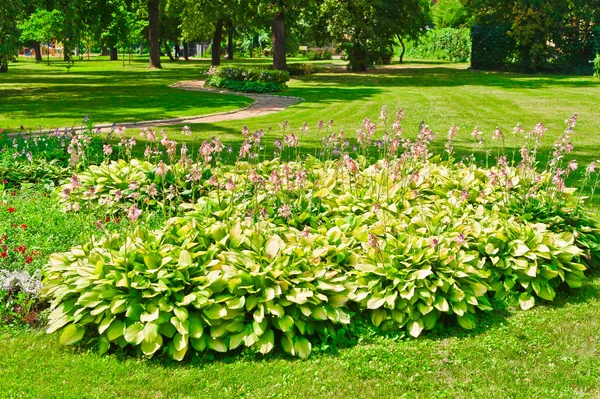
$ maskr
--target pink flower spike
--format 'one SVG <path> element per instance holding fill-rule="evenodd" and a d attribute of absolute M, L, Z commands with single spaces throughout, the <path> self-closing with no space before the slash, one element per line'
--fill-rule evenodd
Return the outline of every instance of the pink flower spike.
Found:
<path fill-rule="evenodd" d="M 142 213 L 142 211 L 138 208 L 136 204 L 135 204 L 129 209 L 128 218 L 132 221 L 137 221 Z"/>

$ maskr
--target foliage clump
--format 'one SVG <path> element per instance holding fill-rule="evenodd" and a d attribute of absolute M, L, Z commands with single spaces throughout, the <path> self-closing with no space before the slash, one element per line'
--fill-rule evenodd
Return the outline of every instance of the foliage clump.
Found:
<path fill-rule="evenodd" d="M 236 91 L 265 93 L 272 92 L 277 92 L 283 90 L 290 78 L 290 73 L 286 71 L 265 69 L 261 68 L 229 67 L 212 67 L 207 73 L 208 76 L 204 85 L 211 87 L 224 87 Z"/>
<path fill-rule="evenodd" d="M 563 180 L 578 167 L 576 162 L 563 160 L 572 149 L 570 139 L 577 117 L 570 118 L 567 128 L 553 148 L 553 156 L 546 169 L 538 172 L 536 156 L 545 128 L 540 124 L 528 134 L 518 125 L 514 131 L 528 142 L 509 163 L 506 155 L 499 155 L 497 165 L 478 166 L 473 160 L 454 161 L 452 144 L 458 129 L 451 128 L 444 158 L 429 153 L 433 132 L 423 125 L 415 141 L 402 138 L 402 111 L 391 124 L 385 107 L 381 115 L 385 129 L 382 140 L 373 139 L 376 126 L 367 118 L 357 133 L 355 158 L 349 155 L 349 142 L 342 133 L 327 134 L 323 139 L 323 159 L 298 156 L 298 138 L 290 132 L 274 145 L 278 150 L 276 159 L 260 159 L 262 132 L 251 134 L 241 147 L 236 165 L 220 164 L 222 144 L 204 142 L 199 163 L 184 157 L 171 165 L 121 161 L 104 167 L 93 168 L 70 181 L 74 189 L 65 193 L 65 202 L 104 207 L 108 213 L 121 212 L 134 222 L 153 207 L 166 209 L 169 201 L 177 203 L 177 215 L 155 231 L 140 226 L 121 233 L 106 232 L 67 253 L 54 254 L 45 270 L 45 294 L 52 303 L 49 332 L 61 330 L 61 342 L 70 344 L 82 341 L 97 343 L 102 353 L 113 347 L 129 347 L 148 356 L 163 352 L 180 361 L 190 350 L 228 352 L 244 346 L 265 354 L 277 346 L 293 356 L 307 357 L 313 343 L 337 338 L 362 317 L 383 330 L 399 330 L 416 337 L 440 323 L 456 322 L 465 329 L 475 328 L 477 311 L 493 311 L 491 299 L 516 295 L 523 310 L 532 307 L 539 300 L 553 300 L 558 289 L 581 287 L 587 269 L 598 266 L 600 228 L 590 217 L 582 199 Z M 594 192 L 598 184 L 595 162 L 587 168 L 585 184 Z M 374 145 L 379 159 L 370 162 L 366 156 Z M 479 143 L 486 143 L 477 128 L 472 134 Z M 128 183 L 131 193 L 112 185 Z M 497 128 L 493 138 L 504 141 L 503 133 Z"/>

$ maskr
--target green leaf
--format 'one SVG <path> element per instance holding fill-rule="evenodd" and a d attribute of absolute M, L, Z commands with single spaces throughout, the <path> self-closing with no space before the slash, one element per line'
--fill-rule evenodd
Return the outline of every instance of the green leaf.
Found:
<path fill-rule="evenodd" d="M 414 271 L 413 275 L 415 279 L 421 280 L 425 279 L 429 276 L 433 274 L 434 273 L 430 270 L 419 270 L 415 272 Z"/>
<path fill-rule="evenodd" d="M 461 316 L 457 316 L 457 319 L 460 326 L 465 329 L 470 330 L 474 329 L 476 326 L 475 318 L 473 314 L 469 313 L 465 313 L 465 314 Z"/>
<path fill-rule="evenodd" d="M 178 267 L 183 268 L 191 266 L 193 262 L 191 254 L 187 251 L 188 250 L 182 249 L 179 256 Z"/>
<path fill-rule="evenodd" d="M 124 324 L 123 321 L 119 320 L 115 320 L 115 322 L 114 320 L 108 329 L 107 328 L 106 335 L 107 339 L 112 342 L 123 335 Z"/>
<path fill-rule="evenodd" d="M 306 359 L 310 355 L 312 346 L 310 342 L 306 338 L 302 337 L 300 337 L 294 344 L 294 351 L 299 358 L 302 359 Z"/>
<path fill-rule="evenodd" d="M 141 343 L 141 349 L 145 356 L 151 356 L 162 347 L 163 341 L 163 339 L 161 335 L 157 335 L 154 341 L 149 342 L 145 340 Z"/>
<path fill-rule="evenodd" d="M 283 332 L 286 332 L 291 331 L 294 325 L 294 320 L 290 315 L 286 315 L 281 318 L 277 319 L 279 327 Z"/>
<path fill-rule="evenodd" d="M 58 342 L 62 345 L 70 345 L 74 344 L 78 342 L 83 338 L 85 331 L 84 327 L 74 324 L 70 324 L 64 328 Z"/>
<path fill-rule="evenodd" d="M 144 338 L 143 331 L 144 327 L 142 323 L 137 322 L 127 327 L 124 334 L 125 339 L 128 343 L 132 343 L 136 345 L 140 344 Z"/>
<path fill-rule="evenodd" d="M 519 302 L 521 309 L 526 310 L 530 309 L 530 308 L 534 307 L 535 303 L 535 297 L 529 293 L 527 292 L 523 292 L 519 297 Z"/>
<path fill-rule="evenodd" d="M 410 321 L 407 325 L 408 331 L 411 336 L 415 337 L 415 338 L 419 336 L 424 328 L 424 324 L 422 320 L 423 319 L 419 319 L 414 321 Z"/>
<path fill-rule="evenodd" d="M 99 338 L 98 345 L 98 351 L 99 355 L 103 355 L 108 352 L 108 351 L 110 348 L 110 341 L 105 337 L 103 336 Z"/>
<path fill-rule="evenodd" d="M 219 352 L 223 353 L 227 352 L 227 345 L 226 345 L 224 340 L 220 338 L 208 338 L 207 342 L 208 348 L 209 348 L 217 352 Z"/>
<path fill-rule="evenodd" d="M 279 251 L 279 243 L 275 240 L 271 239 L 268 243 L 266 249 L 266 251 L 267 255 L 271 258 L 275 258 L 277 255 Z"/>
<path fill-rule="evenodd" d="M 148 342 L 146 343 L 154 342 L 159 334 L 158 335 L 159 330 L 159 326 L 155 323 L 150 322 L 145 325 L 144 328 L 143 332 L 144 336 L 144 341 Z"/>
<path fill-rule="evenodd" d="M 259 347 L 259 352 L 264 355 L 264 354 L 268 353 L 273 349 L 274 345 L 274 333 L 272 329 L 269 329 L 263 334 L 257 344 Z"/>

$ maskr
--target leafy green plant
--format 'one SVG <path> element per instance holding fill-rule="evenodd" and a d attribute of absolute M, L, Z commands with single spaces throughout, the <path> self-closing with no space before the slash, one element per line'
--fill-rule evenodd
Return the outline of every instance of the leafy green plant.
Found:
<path fill-rule="evenodd" d="M 599 77 L 600 79 L 600 54 L 597 54 L 593 64 L 594 66 L 594 76 Z"/>
<path fill-rule="evenodd" d="M 223 66 L 221 67 L 212 67 L 207 73 L 208 76 L 214 76 L 225 79 L 227 81 L 247 81 L 268 83 L 269 82 L 281 85 L 284 85 L 290 78 L 288 71 L 275 70 L 260 68 L 234 67 L 232 66 Z"/>
<path fill-rule="evenodd" d="M 407 50 L 407 55 L 420 58 L 446 60 L 456 62 L 466 62 L 470 60 L 471 54 L 471 34 L 469 29 L 463 28 L 439 28 L 429 30 L 414 43 Z"/>
<path fill-rule="evenodd" d="M 130 236 L 114 236 L 73 249 L 70 253 L 52 255 L 47 271 L 45 294 L 53 298 L 48 333 L 62 328 L 61 342 L 68 345 L 77 342 L 87 335 L 97 341 L 100 352 L 106 352 L 111 345 L 134 346 L 149 357 L 159 351 L 166 352 L 174 359 L 181 360 L 190 349 L 223 352 L 243 346 L 255 348 L 262 353 L 269 353 L 278 341 L 287 353 L 303 358 L 309 356 L 311 345 L 307 337 L 317 334 L 323 339 L 336 332 L 336 324 L 350 323 L 350 316 L 343 306 L 347 300 L 346 276 L 333 264 L 313 262 L 307 255 L 313 252 L 318 244 L 292 235 L 279 236 L 273 226 L 261 226 L 274 234 L 266 236 L 247 223 L 229 224 L 208 219 L 202 221 L 178 219 L 160 232 L 149 232 L 139 228 Z"/>
<path fill-rule="evenodd" d="M 287 69 L 291 76 L 296 76 L 309 75 L 313 74 L 318 73 L 318 68 L 315 64 L 311 64 L 307 63 L 299 64 L 293 63 L 295 64 L 288 64 Z"/>

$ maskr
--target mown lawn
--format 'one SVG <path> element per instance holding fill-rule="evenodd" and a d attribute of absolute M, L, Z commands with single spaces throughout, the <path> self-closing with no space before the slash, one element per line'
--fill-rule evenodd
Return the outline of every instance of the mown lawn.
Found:
<path fill-rule="evenodd" d="M 22 125 L 26 131 L 48 128 L 80 126 L 86 113 L 94 123 L 108 123 L 150 120 L 202 115 L 234 110 L 251 104 L 252 100 L 244 97 L 185 91 L 168 87 L 177 81 L 199 79 L 201 74 L 198 64 L 166 63 L 164 70 L 147 70 L 147 61 L 136 60 L 130 65 L 115 61 L 93 60 L 77 62 L 69 71 L 61 61 L 48 65 L 24 60 L 11 66 L 9 73 L 0 75 L 0 128 L 9 131 L 19 131 Z"/>
<path fill-rule="evenodd" d="M 600 277 L 596 274 L 581 289 L 560 293 L 553 304 L 542 305 L 526 312 L 518 310 L 511 304 L 488 315 L 479 315 L 479 329 L 469 333 L 448 327 L 417 339 L 399 340 L 364 334 L 360 342 L 349 341 L 344 349 L 314 354 L 305 362 L 279 355 L 261 356 L 226 356 L 194 358 L 191 362 L 180 364 L 155 360 L 148 361 L 128 356 L 112 355 L 100 357 L 90 349 L 72 349 L 60 347 L 55 336 L 45 336 L 41 333 L 25 333 L 0 336 L 0 397 L 5 398 L 318 398 L 563 398 L 599 398 L 600 393 Z"/>

